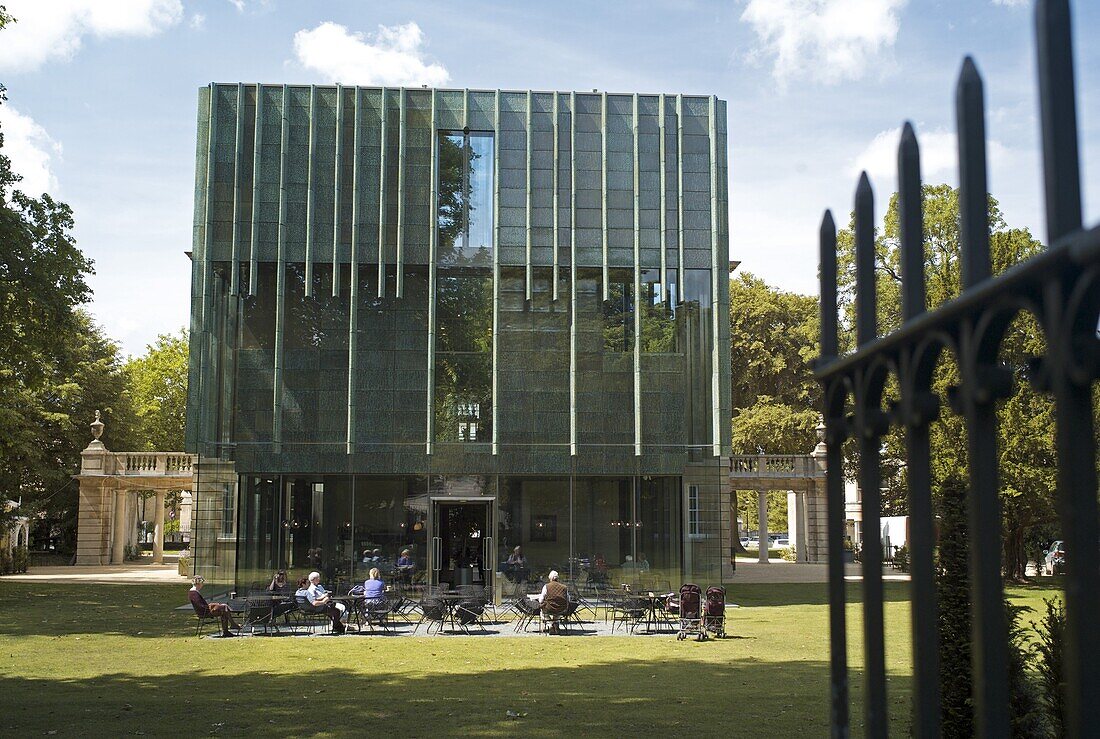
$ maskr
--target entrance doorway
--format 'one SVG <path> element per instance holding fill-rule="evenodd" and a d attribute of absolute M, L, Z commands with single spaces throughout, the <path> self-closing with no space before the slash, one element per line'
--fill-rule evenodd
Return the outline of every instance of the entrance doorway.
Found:
<path fill-rule="evenodd" d="M 430 584 L 435 585 L 445 583 L 452 587 L 463 585 L 479 585 L 490 589 L 493 584 L 492 579 L 495 568 L 495 553 L 492 534 L 492 499 L 458 499 L 432 499 L 432 546 L 430 550 Z"/>

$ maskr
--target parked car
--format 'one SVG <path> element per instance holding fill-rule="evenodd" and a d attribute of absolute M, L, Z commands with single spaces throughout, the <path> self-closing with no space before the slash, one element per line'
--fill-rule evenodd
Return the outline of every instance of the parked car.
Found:
<path fill-rule="evenodd" d="M 1049 575 L 1064 574 L 1065 570 L 1065 560 L 1064 541 L 1059 540 L 1052 543 L 1050 547 L 1044 553 L 1042 565 L 1042 574 Z"/>
<path fill-rule="evenodd" d="M 776 540 L 774 545 L 779 548 L 790 548 L 790 543 L 789 538 L 784 537 Z"/>

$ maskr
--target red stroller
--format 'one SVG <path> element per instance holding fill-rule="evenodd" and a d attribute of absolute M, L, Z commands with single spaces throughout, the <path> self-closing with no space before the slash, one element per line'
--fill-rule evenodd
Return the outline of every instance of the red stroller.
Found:
<path fill-rule="evenodd" d="M 706 592 L 703 620 L 703 630 L 714 634 L 716 638 L 725 638 L 724 620 L 725 600 L 726 592 L 724 588 L 719 586 L 710 586 Z"/>
<path fill-rule="evenodd" d="M 681 586 L 679 593 L 679 630 L 677 634 L 677 640 L 686 639 L 688 635 L 694 635 L 698 641 L 706 640 L 707 636 L 703 623 L 703 619 L 701 599 L 701 588 L 695 584 L 688 583 Z"/>

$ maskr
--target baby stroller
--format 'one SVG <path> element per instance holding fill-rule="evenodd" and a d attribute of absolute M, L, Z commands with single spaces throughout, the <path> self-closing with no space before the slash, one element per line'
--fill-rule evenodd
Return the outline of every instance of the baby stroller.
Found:
<path fill-rule="evenodd" d="M 686 583 L 679 590 L 679 630 L 677 634 L 677 640 L 686 639 L 688 635 L 695 635 L 698 641 L 706 640 L 707 636 L 703 623 L 701 605 L 701 589 L 697 584 Z"/>
<path fill-rule="evenodd" d="M 725 618 L 724 613 L 726 592 L 724 588 L 719 586 L 710 586 L 706 592 L 703 621 L 704 631 L 712 633 L 718 638 L 725 638 L 724 622 Z"/>

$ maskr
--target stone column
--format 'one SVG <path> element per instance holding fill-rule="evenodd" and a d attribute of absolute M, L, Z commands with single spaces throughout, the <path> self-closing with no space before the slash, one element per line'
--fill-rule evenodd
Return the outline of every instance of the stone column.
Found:
<path fill-rule="evenodd" d="M 113 527 L 111 564 L 123 564 L 125 557 L 126 535 L 126 493 L 122 491 L 116 491 L 114 495 L 114 525 Z"/>
<path fill-rule="evenodd" d="M 159 490 L 155 495 L 155 524 L 153 548 L 153 560 L 154 564 L 163 564 L 164 542 L 165 514 L 165 492 Z"/>
<path fill-rule="evenodd" d="M 767 564 L 769 560 L 768 519 L 768 493 L 765 491 L 758 491 L 758 525 L 759 555 L 758 562 Z"/>
<path fill-rule="evenodd" d="M 113 495 L 105 483 L 106 476 L 112 472 L 110 453 L 100 439 L 104 425 L 100 419 L 100 413 L 96 410 L 95 419 L 91 425 L 93 439 L 82 452 L 80 473 L 75 476 L 79 483 L 78 504 L 77 564 L 99 566 L 110 562 L 110 539 L 112 527 Z"/>
<path fill-rule="evenodd" d="M 787 501 L 787 519 L 788 537 L 790 545 L 796 552 L 796 561 L 801 561 L 804 548 L 804 533 L 801 525 L 799 492 L 791 490 L 786 493 Z"/>

